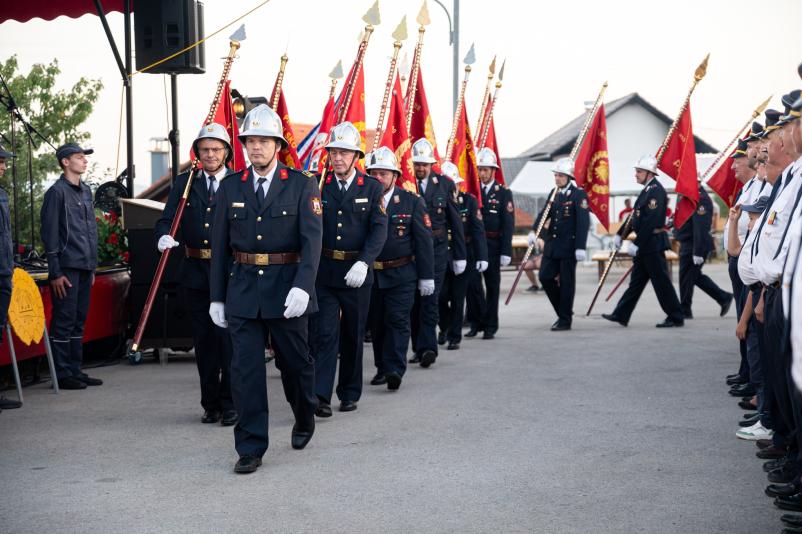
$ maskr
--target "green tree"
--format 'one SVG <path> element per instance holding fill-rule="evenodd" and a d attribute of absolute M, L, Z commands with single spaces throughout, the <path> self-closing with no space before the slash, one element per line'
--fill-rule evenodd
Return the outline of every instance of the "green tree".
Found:
<path fill-rule="evenodd" d="M 89 139 L 89 133 L 81 130 L 81 126 L 91 114 L 103 85 L 101 81 L 81 77 L 69 90 L 57 90 L 55 87 L 61 72 L 56 58 L 49 65 L 35 64 L 27 74 L 19 73 L 16 55 L 11 57 L 0 63 L 0 72 L 22 116 L 46 139 L 55 147 L 67 142 L 83 143 Z M 8 192 L 12 214 L 12 225 L 17 218 L 19 225 L 19 239 L 22 244 L 31 244 L 31 209 L 33 209 L 35 230 L 34 243 L 40 250 L 39 223 L 40 209 L 47 178 L 58 175 L 60 170 L 52 147 L 33 133 L 33 149 L 30 154 L 33 183 L 33 207 L 30 200 L 29 173 L 29 141 L 22 124 L 16 123 L 15 145 L 11 146 L 11 120 L 10 113 L 0 113 L 0 131 L 3 137 L 3 145 L 18 156 L 9 163 L 16 165 L 18 206 L 14 205 L 14 196 L 11 167 L 0 180 L 0 185 Z M 6 96 L 4 88 L 0 93 Z"/>

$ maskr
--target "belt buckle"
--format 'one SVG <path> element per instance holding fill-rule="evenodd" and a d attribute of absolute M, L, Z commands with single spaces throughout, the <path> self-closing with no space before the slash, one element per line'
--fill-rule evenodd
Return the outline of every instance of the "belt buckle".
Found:
<path fill-rule="evenodd" d="M 263 253 L 256 253 L 258 254 L 254 254 L 255 259 L 255 263 L 258 265 L 265 265 L 265 266 L 270 264 L 269 259 L 269 254 Z"/>
<path fill-rule="evenodd" d="M 200 249 L 200 258 L 203 259 L 211 259 L 211 249 Z"/>
<path fill-rule="evenodd" d="M 383 263 L 378 261 L 374 261 L 376 262 L 373 262 L 373 268 L 376 270 L 383 270 Z"/>
<path fill-rule="evenodd" d="M 345 260 L 345 251 L 336 250 L 332 250 L 332 259 L 337 260 Z"/>

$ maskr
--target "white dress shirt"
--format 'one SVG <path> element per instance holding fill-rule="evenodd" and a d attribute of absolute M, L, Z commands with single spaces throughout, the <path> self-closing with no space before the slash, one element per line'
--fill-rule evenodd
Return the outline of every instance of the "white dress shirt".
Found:
<path fill-rule="evenodd" d="M 346 179 L 345 190 L 346 191 L 349 189 L 356 175 L 356 173 L 355 169 L 352 169 L 350 174 L 348 178 Z M 341 182 L 341 178 L 339 176 L 335 175 L 335 178 L 337 181 L 336 185 L 339 190 L 341 186 L 340 180 Z"/>
<path fill-rule="evenodd" d="M 383 195 L 383 205 L 385 209 L 386 209 L 394 192 L 395 188 L 396 187 L 391 187 L 387 193 Z"/>
<path fill-rule="evenodd" d="M 211 176 L 214 176 L 216 184 L 212 190 L 212 181 L 210 178 L 210 174 L 204 170 L 204 175 L 206 180 L 207 190 L 210 195 L 216 193 L 217 189 L 219 186 L 220 182 L 226 175 L 226 168 L 224 165 L 219 171 Z"/>
<path fill-rule="evenodd" d="M 261 178 L 266 178 L 266 181 L 262 185 L 265 198 L 276 169 L 278 165 L 274 165 L 272 169 L 264 176 L 259 175 L 255 168 L 253 170 L 253 182 L 254 192 L 256 192 L 259 186 L 258 179 Z"/>
<path fill-rule="evenodd" d="M 756 256 L 756 270 L 761 281 L 765 284 L 772 284 L 781 280 L 789 243 L 786 230 L 790 231 L 789 226 L 796 197 L 802 183 L 802 168 L 799 164 L 802 160 L 798 160 L 789 166 L 791 175 L 790 181 L 783 180 L 784 185 L 768 210 L 767 221 L 763 226 Z M 787 177 L 786 172 L 782 175 Z"/>

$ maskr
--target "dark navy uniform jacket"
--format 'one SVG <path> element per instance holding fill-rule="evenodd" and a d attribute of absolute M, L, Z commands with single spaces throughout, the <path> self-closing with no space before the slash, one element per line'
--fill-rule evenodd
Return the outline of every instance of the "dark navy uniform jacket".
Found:
<path fill-rule="evenodd" d="M 387 261 L 414 255 L 414 261 L 403 266 L 375 271 L 376 280 L 379 288 L 385 289 L 416 280 L 434 280 L 434 254 L 431 229 L 423 200 L 418 196 L 399 187 L 395 187 L 389 203 L 386 209 L 388 221 L 387 238 L 376 261 Z"/>
<path fill-rule="evenodd" d="M 680 255 L 690 255 L 699 256 L 705 258 L 714 250 L 713 240 L 710 231 L 712 226 L 713 208 L 713 204 L 710 197 L 703 187 L 699 187 L 699 201 L 693 215 L 684 223 L 682 227 L 674 232 L 675 237 L 680 243 Z"/>
<path fill-rule="evenodd" d="M 435 259 L 435 263 L 443 270 L 448 260 L 467 260 L 467 253 L 460 215 L 455 202 L 456 194 L 456 187 L 453 181 L 445 176 L 431 172 L 427 180 L 425 192 L 421 194 L 426 206 L 431 223 Z M 449 254 L 449 231 L 451 232 L 450 255 Z"/>
<path fill-rule="evenodd" d="M 382 206 L 382 186 L 378 180 L 355 169 L 356 174 L 344 195 L 340 192 L 340 184 L 334 173 L 328 174 L 321 194 L 323 206 L 323 240 L 322 245 L 324 249 L 348 252 L 358 252 L 358 258 L 354 260 L 337 260 L 325 257 L 321 258 L 318 274 L 318 283 L 332 287 L 347 288 L 344 277 L 356 261 L 364 261 L 369 268 L 364 285 L 373 283 L 372 263 L 381 251 L 387 236 L 387 216 Z"/>
<path fill-rule="evenodd" d="M 669 242 L 668 235 L 665 229 L 666 217 L 667 195 L 664 188 L 657 179 L 653 178 L 644 188 L 639 195 L 633 207 L 631 222 L 629 230 L 636 232 L 634 243 L 638 248 L 638 254 L 647 253 L 663 252 L 669 248 Z M 617 233 L 623 238 L 627 237 L 623 234 L 624 224 Z"/>
<path fill-rule="evenodd" d="M 558 192 L 547 216 L 548 224 L 540 234 L 545 243 L 543 255 L 555 259 L 574 259 L 576 250 L 585 250 L 590 223 L 587 193 L 582 189 L 570 182 L 563 192 Z M 537 228 L 543 214 L 542 209 L 533 225 L 533 229 Z M 548 194 L 551 196 L 553 190 Z"/>
<path fill-rule="evenodd" d="M 514 205 L 511 190 L 494 181 L 490 186 L 489 193 L 485 193 L 485 184 L 480 184 L 482 199 L 482 213 L 487 239 L 488 253 L 490 257 L 503 255 L 512 257 L 512 237 L 514 229 Z"/>
<path fill-rule="evenodd" d="M 479 261 L 488 261 L 488 256 L 487 243 L 485 235 L 485 229 L 476 197 L 469 193 L 459 190 L 457 198 L 458 211 L 459 211 L 463 226 L 463 232 L 465 236 L 467 252 L 468 268 L 472 268 L 470 264 Z"/>
<path fill-rule="evenodd" d="M 210 201 L 205 170 L 200 170 L 194 178 L 176 238 L 180 244 L 172 253 L 182 255 L 180 283 L 184 286 L 193 289 L 208 291 L 211 261 L 203 259 L 186 257 L 184 247 L 199 249 L 211 249 L 211 244 L 215 212 L 218 203 L 217 195 Z M 161 217 L 157 222 L 154 229 L 154 236 L 157 243 L 161 236 L 168 234 L 189 176 L 188 172 L 179 175 L 173 184 L 166 204 Z M 227 168 L 226 177 L 235 173 Z M 223 184 L 221 178 L 218 188 Z"/>
<path fill-rule="evenodd" d="M 298 287 L 311 295 L 306 314 L 318 311 L 314 288 L 321 248 L 321 206 L 317 182 L 313 177 L 278 163 L 261 210 L 255 191 L 254 173 L 252 167 L 229 176 L 218 186 L 212 243 L 210 301 L 226 302 L 226 314 L 253 319 L 259 317 L 266 319 L 283 318 L 285 300 L 291 288 Z M 300 253 L 300 263 L 278 264 L 265 266 L 242 264 L 234 261 L 233 251 L 251 253 Z"/>
<path fill-rule="evenodd" d="M 14 259 L 9 202 L 7 194 L 4 189 L 0 188 L 0 278 L 13 276 Z"/>
<path fill-rule="evenodd" d="M 97 229 L 91 190 L 82 180 L 77 187 L 71 184 L 62 173 L 60 178 L 46 191 L 41 209 L 41 237 L 45 248 L 48 264 L 49 278 L 54 279 L 63 275 L 62 269 L 66 268 L 84 270 L 94 270 L 97 266 Z"/>

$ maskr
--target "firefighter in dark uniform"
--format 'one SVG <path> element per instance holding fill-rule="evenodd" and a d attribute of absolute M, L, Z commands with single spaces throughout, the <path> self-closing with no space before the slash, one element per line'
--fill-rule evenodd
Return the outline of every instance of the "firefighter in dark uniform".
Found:
<path fill-rule="evenodd" d="M 398 390 L 406 368 L 406 357 L 411 331 L 411 312 L 416 290 L 424 296 L 434 293 L 434 254 L 432 242 L 431 225 L 423 200 L 418 196 L 395 184 L 401 174 L 394 152 L 386 147 L 380 147 L 369 155 L 366 169 L 381 182 L 383 190 L 382 201 L 388 216 L 387 240 L 373 265 L 375 278 L 371 295 L 369 325 L 373 333 L 372 340 L 374 359 L 377 372 L 371 382 L 372 386 L 386 384 L 389 390 Z"/>
<path fill-rule="evenodd" d="M 635 240 L 629 243 L 628 253 L 633 257 L 633 267 L 628 287 L 611 314 L 602 314 L 603 318 L 627 326 L 633 311 L 647 283 L 651 281 L 661 307 L 668 317 L 656 327 L 680 327 L 684 325 L 682 310 L 669 274 L 665 254 L 669 247 L 668 235 L 665 229 L 667 197 L 665 190 L 657 179 L 657 160 L 652 156 L 642 156 L 635 166 L 635 176 L 638 183 L 644 186 L 635 203 L 629 224 L 623 224 L 615 238 L 615 246 L 620 247 L 622 240 L 633 230 L 636 234 Z"/>
<path fill-rule="evenodd" d="M 439 295 L 446 275 L 447 265 L 450 260 L 454 276 L 462 276 L 467 264 L 467 254 L 461 219 L 456 203 L 456 186 L 451 180 L 432 171 L 432 164 L 436 162 L 432 145 L 427 139 L 421 138 L 412 145 L 412 158 L 415 176 L 418 183 L 418 192 L 425 202 L 432 229 L 435 264 L 435 289 L 431 295 L 416 294 L 412 314 L 412 347 L 415 354 L 409 363 L 418 363 L 425 368 L 431 367 L 438 355 L 437 332 Z M 451 242 L 447 239 L 450 231 Z"/>
<path fill-rule="evenodd" d="M 483 274 L 485 286 L 485 294 L 476 307 L 483 312 L 479 324 L 473 323 L 466 337 L 475 337 L 480 330 L 484 332 L 483 339 L 493 339 L 499 327 L 498 310 L 501 277 L 500 268 L 510 265 L 512 253 L 512 237 L 514 229 L 514 205 L 511 191 L 495 181 L 495 171 L 499 168 L 494 151 L 488 148 L 481 148 L 477 154 L 477 165 L 481 182 L 482 206 L 481 210 L 484 224 L 488 251 L 489 267 Z M 474 290 L 469 292 L 477 297 L 481 294 Z"/>
<path fill-rule="evenodd" d="M 213 123 L 203 127 L 193 143 L 193 150 L 203 167 L 195 175 L 180 223 L 178 237 L 184 244 L 184 258 L 181 264 L 180 279 L 185 301 L 191 316 L 196 362 L 200 379 L 201 401 L 204 412 L 201 423 L 219 423 L 225 427 L 236 424 L 237 414 L 231 397 L 230 382 L 231 342 L 228 330 L 215 326 L 209 315 L 209 281 L 213 224 L 217 203 L 217 190 L 224 178 L 234 172 L 226 166 L 234 159 L 230 138 L 225 128 L 219 124 Z M 190 173 L 186 172 L 178 176 L 173 184 L 161 218 L 156 223 L 154 232 L 159 252 L 178 246 L 180 242 L 170 236 L 169 232 Z"/>
<path fill-rule="evenodd" d="M 464 274 L 456 276 L 452 269 L 448 269 L 439 299 L 439 321 L 440 331 L 438 343 L 442 345 L 448 342 L 447 350 L 458 350 L 462 337 L 462 328 L 464 317 L 466 294 L 469 281 L 481 275 L 488 267 L 488 256 L 484 225 L 476 197 L 467 192 L 459 190 L 459 184 L 464 181 L 459 175 L 458 167 L 451 162 L 444 162 L 441 167 L 442 173 L 453 181 L 457 186 L 457 204 L 461 217 L 467 252 L 467 266 Z"/>
<path fill-rule="evenodd" d="M 684 318 L 693 319 L 692 302 L 694 286 L 697 286 L 719 304 L 722 318 L 728 312 L 733 300 L 733 295 L 720 288 L 716 283 L 701 271 L 706 259 L 714 250 L 713 240 L 710 231 L 712 226 L 713 204 L 709 195 L 700 184 L 699 189 L 699 200 L 694 214 L 685 222 L 681 228 L 674 230 L 675 239 L 680 242 L 679 270 L 680 300 Z"/>
<path fill-rule="evenodd" d="M 575 291 L 576 263 L 586 259 L 586 243 L 590 223 L 587 193 L 570 182 L 574 177 L 574 161 L 570 158 L 562 158 L 556 162 L 553 172 L 558 190 L 547 216 L 548 225 L 543 236 L 544 245 L 539 276 L 542 285 L 558 317 L 551 327 L 552 331 L 571 330 Z M 535 219 L 534 230 L 544 215 L 542 210 Z M 529 245 L 533 244 L 536 237 L 533 230 L 529 235 Z"/>
<path fill-rule="evenodd" d="M 93 153 L 92 149 L 85 150 L 73 142 L 57 148 L 56 156 L 62 171 L 60 178 L 46 191 L 41 209 L 41 236 L 46 252 L 52 301 L 52 312 L 49 332 L 59 388 L 76 390 L 103 384 L 100 379 L 92 378 L 82 372 L 82 341 L 97 260 L 97 230 L 91 189 L 80 178 L 85 173 L 88 163 L 86 156 Z"/>
<path fill-rule="evenodd" d="M 382 187 L 378 180 L 359 171 L 354 165 L 363 157 L 360 132 L 349 122 L 343 122 L 333 128 L 326 148 L 331 171 L 327 176 L 321 192 L 323 207 L 323 231 L 322 256 L 316 282 L 319 310 L 311 319 L 310 326 L 316 377 L 315 392 L 320 403 L 316 413 L 320 418 L 332 416 L 331 404 L 339 351 L 339 372 L 336 392 L 340 402 L 340 411 L 349 412 L 356 409 L 362 390 L 363 360 L 363 342 L 373 280 L 373 263 L 381 251 L 387 236 L 387 217 L 382 204 Z"/>
<path fill-rule="evenodd" d="M 286 398 L 296 419 L 290 436 L 293 449 L 303 449 L 311 439 L 315 426 L 314 363 L 310 354 L 307 336 L 307 315 L 317 310 L 314 285 L 320 254 L 322 208 L 317 183 L 313 177 L 278 163 L 277 154 L 286 145 L 279 116 L 266 105 L 262 104 L 248 112 L 240 136 L 252 165 L 245 170 L 229 176 L 218 187 L 213 228 L 209 312 L 215 325 L 228 329 L 232 341 L 231 390 L 238 419 L 234 428 L 235 446 L 239 457 L 234 472 L 249 473 L 257 470 L 268 447 L 268 411 L 265 364 L 266 337 L 269 331 Z"/>
<path fill-rule="evenodd" d="M 0 344 L 4 338 L 3 332 L 6 326 L 7 316 L 12 290 L 12 280 L 14 265 L 14 257 L 8 196 L 5 190 L 0 186 Z M 16 157 L 13 153 L 7 151 L 0 145 L 0 179 L 5 173 L 8 159 Z M 22 404 L 18 401 L 4 398 L 0 395 L 0 410 L 5 409 L 19 408 Z"/>

